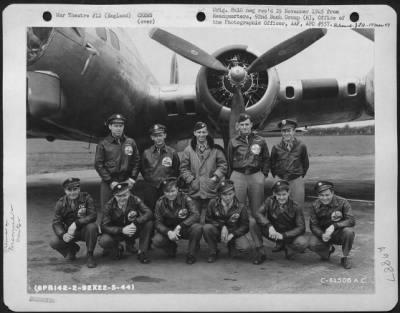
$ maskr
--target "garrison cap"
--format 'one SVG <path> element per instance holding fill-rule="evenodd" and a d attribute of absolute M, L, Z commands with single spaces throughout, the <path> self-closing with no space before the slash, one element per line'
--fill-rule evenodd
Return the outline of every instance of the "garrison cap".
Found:
<path fill-rule="evenodd" d="M 78 178 L 74 178 L 70 177 L 72 178 L 67 178 L 63 183 L 62 185 L 64 189 L 74 187 L 80 187 L 80 179 Z"/>
<path fill-rule="evenodd" d="M 165 178 L 161 183 L 162 190 L 164 191 L 168 190 L 166 189 L 171 187 L 170 186 L 174 184 L 175 185 L 177 185 L 178 179 L 179 178 L 173 177 L 167 177 L 169 178 Z"/>
<path fill-rule="evenodd" d="M 227 192 L 231 190 L 234 190 L 234 182 L 230 180 L 225 180 L 221 182 L 218 188 L 218 192 L 219 194 Z"/>
<path fill-rule="evenodd" d="M 314 189 L 316 191 L 319 195 L 319 193 L 328 189 L 332 189 L 334 188 L 334 184 L 330 182 L 326 181 L 319 181 L 315 184 Z"/>
<path fill-rule="evenodd" d="M 288 191 L 289 189 L 289 182 L 285 180 L 280 180 L 276 182 L 275 182 L 273 186 L 272 187 L 272 191 L 276 193 L 284 190 Z"/>
<path fill-rule="evenodd" d="M 107 119 L 106 124 L 107 125 L 114 123 L 119 123 L 124 124 L 126 122 L 126 118 L 123 115 L 119 114 L 114 114 L 112 115 Z"/>
<path fill-rule="evenodd" d="M 152 135 L 160 133 L 166 133 L 166 126 L 165 126 L 161 124 L 155 124 L 150 128 L 149 132 L 151 136 Z"/>
<path fill-rule="evenodd" d="M 207 125 L 203 122 L 200 121 L 196 122 L 196 123 L 194 127 L 194 131 L 196 131 L 203 128 L 207 128 Z"/>
<path fill-rule="evenodd" d="M 123 183 L 119 183 L 113 187 L 115 188 L 112 189 L 113 194 L 116 195 L 121 193 L 124 192 L 129 189 L 129 184 L 124 182 Z"/>
<path fill-rule="evenodd" d="M 295 120 L 289 119 L 285 119 L 283 120 L 278 123 L 278 127 L 281 129 L 296 128 L 298 124 L 297 123 Z"/>
<path fill-rule="evenodd" d="M 245 113 L 241 113 L 239 116 L 239 121 L 238 121 L 239 123 L 245 121 L 249 119 L 251 122 L 251 117 L 250 115 Z"/>

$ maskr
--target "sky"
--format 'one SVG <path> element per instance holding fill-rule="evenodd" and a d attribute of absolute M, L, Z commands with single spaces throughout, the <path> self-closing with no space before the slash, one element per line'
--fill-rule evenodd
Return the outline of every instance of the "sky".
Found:
<path fill-rule="evenodd" d="M 373 66 L 374 52 L 374 43 L 361 35 L 349 29 L 328 29 L 327 34 L 308 48 L 286 61 L 276 66 L 281 81 L 314 78 L 360 78 L 366 75 Z M 281 42 L 299 33 L 300 29 L 274 29 L 204 28 L 164 28 L 164 29 L 196 45 L 210 54 L 223 47 L 234 44 L 241 44 L 248 45 L 252 51 L 260 55 Z M 169 84 L 170 64 L 173 52 L 152 39 L 148 35 L 150 28 L 136 28 L 127 30 L 134 41 L 143 61 L 154 75 L 160 84 Z M 194 84 L 200 66 L 178 55 L 178 61 L 180 84 Z M 371 124 L 371 121 L 362 123 Z"/>

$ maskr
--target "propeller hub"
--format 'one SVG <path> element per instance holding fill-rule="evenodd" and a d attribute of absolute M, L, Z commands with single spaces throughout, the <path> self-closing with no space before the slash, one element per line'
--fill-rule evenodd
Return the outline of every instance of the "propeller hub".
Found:
<path fill-rule="evenodd" d="M 231 81 L 234 85 L 243 84 L 247 77 L 247 73 L 243 67 L 239 66 L 235 66 L 231 68 L 229 72 L 229 77 Z"/>

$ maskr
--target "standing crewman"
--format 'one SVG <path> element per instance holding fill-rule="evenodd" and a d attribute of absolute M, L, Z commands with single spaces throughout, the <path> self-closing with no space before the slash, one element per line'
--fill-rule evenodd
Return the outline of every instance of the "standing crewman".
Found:
<path fill-rule="evenodd" d="M 113 188 L 119 183 L 124 182 L 128 183 L 131 189 L 135 183 L 139 173 L 140 161 L 140 155 L 135 140 L 124 135 L 124 130 L 126 119 L 122 114 L 113 114 L 108 119 L 106 123 L 111 133 L 101 141 L 99 143 L 96 148 L 95 163 L 95 168 L 102 180 L 100 188 L 100 198 L 102 209 L 104 209 L 105 204 L 111 199 Z"/>
<path fill-rule="evenodd" d="M 309 167 L 309 160 L 306 145 L 300 141 L 295 137 L 297 124 L 296 120 L 286 119 L 278 123 L 278 127 L 281 129 L 282 139 L 279 144 L 273 146 L 271 153 L 271 172 L 274 178 L 276 175 L 281 180 L 289 181 L 291 197 L 304 209 L 304 200 L 305 194 L 304 179 Z"/>
<path fill-rule="evenodd" d="M 208 133 L 207 125 L 203 122 L 196 122 L 194 129 L 194 136 L 191 140 L 190 144 L 184 149 L 181 161 L 180 168 L 181 177 L 188 186 L 188 195 L 193 199 L 200 214 L 200 223 L 204 225 L 207 207 L 210 199 L 215 198 L 217 193 L 217 188 L 220 182 L 224 179 L 227 172 L 227 162 L 223 151 L 221 147 L 214 144 L 214 140 Z"/>
<path fill-rule="evenodd" d="M 220 242 L 227 244 L 230 256 L 234 249 L 240 253 L 247 254 L 250 252 L 251 244 L 245 235 L 249 230 L 249 220 L 247 208 L 244 204 L 239 202 L 235 195 L 235 189 L 233 181 L 229 180 L 225 180 L 219 185 L 218 192 L 218 197 L 210 201 L 208 206 L 206 218 L 206 223 L 203 227 L 203 236 L 209 247 L 208 263 L 212 263 L 216 261 L 218 254 L 217 244 Z"/>
<path fill-rule="evenodd" d="M 144 195 L 143 199 L 146 205 L 154 212 L 154 207 L 157 200 L 161 197 L 163 193 L 161 184 L 163 180 L 169 177 L 179 177 L 179 169 L 180 161 L 177 152 L 172 148 L 165 144 L 165 140 L 167 136 L 166 127 L 160 124 L 155 124 L 150 129 L 150 136 L 154 144 L 149 148 L 144 151 L 141 162 L 141 170 L 144 180 Z"/>
<path fill-rule="evenodd" d="M 123 241 L 128 246 L 134 246 L 135 239 L 139 238 L 139 242 L 138 259 L 141 263 L 146 264 L 150 262 L 147 256 L 147 252 L 153 227 L 153 215 L 151 211 L 143 202 L 140 198 L 130 193 L 128 183 L 120 183 L 113 187 L 113 198 L 108 201 L 103 212 L 102 220 L 101 224 L 102 234 L 99 241 L 99 245 L 109 253 L 113 259 L 120 259 L 124 250 L 122 243 Z"/>
<path fill-rule="evenodd" d="M 350 269 L 352 265 L 349 255 L 352 248 L 355 235 L 353 228 L 355 224 L 355 219 L 353 215 L 351 206 L 347 200 L 334 194 L 334 184 L 327 181 L 318 181 L 314 188 L 319 197 L 312 205 L 310 217 L 310 228 L 313 235 L 310 239 L 309 245 L 309 249 L 320 255 L 322 260 L 329 260 L 331 254 L 335 251 L 334 244 L 342 246 L 343 257 L 341 259 L 341 265 L 346 269 Z"/>
<path fill-rule="evenodd" d="M 52 226 L 56 237 L 50 242 L 50 246 L 71 261 L 76 259 L 76 255 L 80 248 L 75 241 L 85 241 L 87 249 L 87 267 L 92 268 L 96 267 L 96 262 L 93 255 L 97 240 L 98 228 L 96 223 L 97 213 L 94 205 L 93 200 L 89 194 L 85 192 L 81 192 L 79 178 L 68 178 L 63 183 L 65 195 L 57 201 Z"/>
<path fill-rule="evenodd" d="M 276 241 L 276 246 L 272 252 L 285 251 L 286 258 L 291 259 L 297 253 L 304 252 L 308 245 L 308 237 L 304 235 L 305 231 L 305 221 L 302 207 L 290 198 L 289 183 L 286 181 L 278 181 L 272 186 L 273 195 L 267 198 L 262 206 L 257 210 L 256 217 L 256 224 L 250 223 L 250 227 L 254 232 L 258 233 L 260 238 L 265 237 L 272 241 Z M 258 253 L 253 263 L 257 265 L 263 263 L 266 258 L 262 253 Z M 256 250 L 260 250 L 258 246 Z"/>
<path fill-rule="evenodd" d="M 268 175 L 269 171 L 269 150 L 264 138 L 255 134 L 252 130 L 253 124 L 250 115 L 243 113 L 239 117 L 239 135 L 229 141 L 227 153 L 228 163 L 231 175 L 230 178 L 234 183 L 236 196 L 240 203 L 246 204 L 247 197 L 248 198 L 252 216 L 254 217 L 257 209 L 261 206 L 264 200 L 264 185 L 265 179 Z"/>
<path fill-rule="evenodd" d="M 164 250 L 169 257 L 176 257 L 177 242 L 182 239 L 188 240 L 188 252 L 186 258 L 186 263 L 190 265 L 196 262 L 195 254 L 197 252 L 202 235 L 202 227 L 199 223 L 200 218 L 199 213 L 192 199 L 188 196 L 178 190 L 177 183 L 177 178 L 171 177 L 166 179 L 162 182 L 162 186 L 164 195 L 157 201 L 155 210 L 156 226 L 157 231 L 153 240 L 156 247 Z"/>

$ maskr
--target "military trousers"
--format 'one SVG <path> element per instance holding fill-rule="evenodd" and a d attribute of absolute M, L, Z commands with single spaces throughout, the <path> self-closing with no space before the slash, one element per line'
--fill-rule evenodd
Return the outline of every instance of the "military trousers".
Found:
<path fill-rule="evenodd" d="M 180 240 L 188 240 L 188 254 L 195 255 L 199 247 L 202 234 L 202 225 L 198 223 L 194 223 L 189 227 L 183 227 L 180 233 L 181 235 Z M 167 252 L 176 249 L 177 245 L 175 241 L 171 241 L 168 236 L 157 231 L 153 239 L 153 243 L 155 247 L 165 250 Z"/>
<path fill-rule="evenodd" d="M 207 211 L 208 205 L 211 199 L 193 198 L 192 199 L 194 204 L 200 215 L 200 224 L 203 225 L 205 224 L 205 219 Z"/>
<path fill-rule="evenodd" d="M 263 237 L 264 237 L 271 241 L 275 242 L 280 245 L 287 247 L 291 250 L 292 254 L 304 252 L 309 245 L 309 237 L 306 235 L 301 235 L 294 237 L 286 238 L 282 240 L 275 240 L 269 237 L 269 230 L 265 227 L 261 227 L 257 224 L 255 220 L 250 220 L 250 232 L 252 233 L 252 237 L 257 239 L 255 243 L 256 248 L 259 252 L 263 246 Z"/>
<path fill-rule="evenodd" d="M 50 242 L 50 246 L 61 254 L 65 257 L 70 252 L 79 251 L 79 246 L 75 243 L 78 241 L 85 241 L 87 249 L 87 253 L 93 253 L 96 245 L 98 233 L 98 228 L 96 223 L 90 223 L 76 230 L 75 235 L 73 240 L 67 243 L 61 237 L 55 236 Z"/>
<path fill-rule="evenodd" d="M 343 256 L 347 257 L 351 251 L 355 236 L 355 233 L 352 227 L 344 227 L 344 228 L 338 229 L 333 232 L 331 238 L 328 242 L 325 242 L 321 239 L 314 235 L 310 238 L 309 243 L 309 249 L 314 252 L 320 255 L 321 257 L 326 258 L 329 256 L 330 245 L 334 244 L 342 246 Z"/>
<path fill-rule="evenodd" d="M 115 250 L 120 242 L 125 241 L 126 244 L 130 245 L 134 245 L 136 239 L 139 238 L 139 248 L 141 252 L 147 252 L 149 246 L 149 242 L 151 238 L 151 235 L 153 227 L 153 221 L 149 221 L 137 226 L 137 230 L 133 236 L 127 236 L 121 233 L 121 234 L 116 235 L 105 233 L 102 234 L 99 241 L 99 245 L 106 250 Z"/>
<path fill-rule="evenodd" d="M 221 230 L 214 225 L 210 224 L 204 224 L 203 227 L 203 234 L 204 238 L 208 245 L 209 249 L 209 254 L 217 254 L 217 246 L 220 241 L 221 237 Z M 251 249 L 251 245 L 249 241 L 245 235 L 239 237 L 231 239 L 230 244 L 231 247 L 241 253 L 245 254 L 249 253 Z"/>

